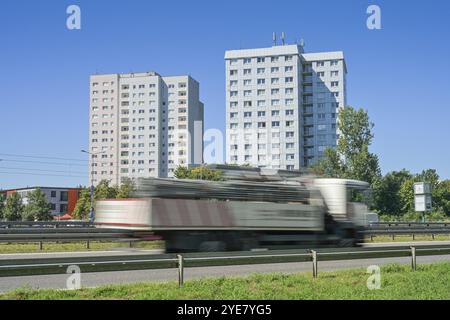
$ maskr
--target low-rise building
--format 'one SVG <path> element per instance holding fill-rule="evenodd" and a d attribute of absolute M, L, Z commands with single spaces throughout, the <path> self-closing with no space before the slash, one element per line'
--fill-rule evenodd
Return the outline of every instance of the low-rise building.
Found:
<path fill-rule="evenodd" d="M 36 189 L 40 189 L 45 195 L 47 200 L 50 205 L 51 209 L 50 213 L 54 216 L 60 216 L 66 214 L 71 215 L 75 208 L 80 192 L 80 188 L 47 187 L 34 186 L 36 187 L 30 187 L 14 189 L 4 190 L 0 191 L 0 193 L 6 194 L 6 198 L 7 197 L 14 193 L 18 193 L 21 197 L 24 205 L 28 204 L 28 194 Z"/>

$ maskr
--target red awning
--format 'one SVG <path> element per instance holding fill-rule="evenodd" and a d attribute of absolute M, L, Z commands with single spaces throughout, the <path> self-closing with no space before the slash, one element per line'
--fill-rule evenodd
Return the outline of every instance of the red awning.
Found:
<path fill-rule="evenodd" d="M 72 218 L 73 217 L 69 214 L 66 214 L 62 216 L 54 216 L 54 218 L 52 219 L 57 220 L 71 220 Z"/>

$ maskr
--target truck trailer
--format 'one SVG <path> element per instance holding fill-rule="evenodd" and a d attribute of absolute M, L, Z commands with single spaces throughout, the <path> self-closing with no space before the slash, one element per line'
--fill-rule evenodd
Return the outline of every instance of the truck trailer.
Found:
<path fill-rule="evenodd" d="M 224 181 L 187 180 L 148 178 L 137 180 L 135 198 L 129 199 L 110 199 L 97 201 L 95 212 L 95 226 L 101 228 L 129 229 L 138 238 L 152 237 L 164 240 L 167 252 L 186 252 L 237 251 L 267 248 L 268 249 L 297 248 L 315 246 L 356 246 L 362 239 L 361 232 L 366 224 L 367 205 L 352 201 L 357 193 L 362 193 L 370 187 L 365 182 L 343 179 L 319 179 L 311 177 L 284 176 L 278 171 L 274 174 L 244 170 L 245 174 L 224 175 L 229 178 Z"/>

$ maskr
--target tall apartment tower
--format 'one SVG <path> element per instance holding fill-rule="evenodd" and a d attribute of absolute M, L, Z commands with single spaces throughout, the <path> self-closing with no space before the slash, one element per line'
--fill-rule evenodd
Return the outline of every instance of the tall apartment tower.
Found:
<path fill-rule="evenodd" d="M 90 164 L 95 185 L 102 180 L 108 180 L 113 184 L 120 184 L 124 178 L 153 177 L 173 177 L 174 170 L 179 165 L 186 166 L 203 163 L 203 104 L 199 99 L 199 83 L 189 76 L 177 76 L 163 77 L 154 72 L 140 73 L 96 75 L 90 76 L 90 96 L 89 151 L 91 155 Z"/>
<path fill-rule="evenodd" d="M 310 165 L 322 156 L 326 147 L 336 147 L 339 132 L 337 126 L 337 114 L 346 104 L 346 67 L 343 52 L 304 53 L 301 45 L 276 45 L 266 48 L 225 51 L 226 71 L 226 108 L 227 112 L 226 125 L 226 161 L 231 164 L 246 165 L 278 169 L 296 170 Z"/>

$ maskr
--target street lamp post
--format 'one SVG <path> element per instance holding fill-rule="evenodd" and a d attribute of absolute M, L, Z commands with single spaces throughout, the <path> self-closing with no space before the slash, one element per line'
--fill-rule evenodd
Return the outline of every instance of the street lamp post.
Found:
<path fill-rule="evenodd" d="M 90 206 L 89 219 L 90 223 L 93 223 L 94 219 L 94 172 L 94 155 L 96 155 L 104 153 L 104 151 L 95 153 L 91 153 L 91 152 L 85 150 L 81 150 L 81 152 L 89 154 L 91 157 L 91 177 L 90 196 Z"/>

